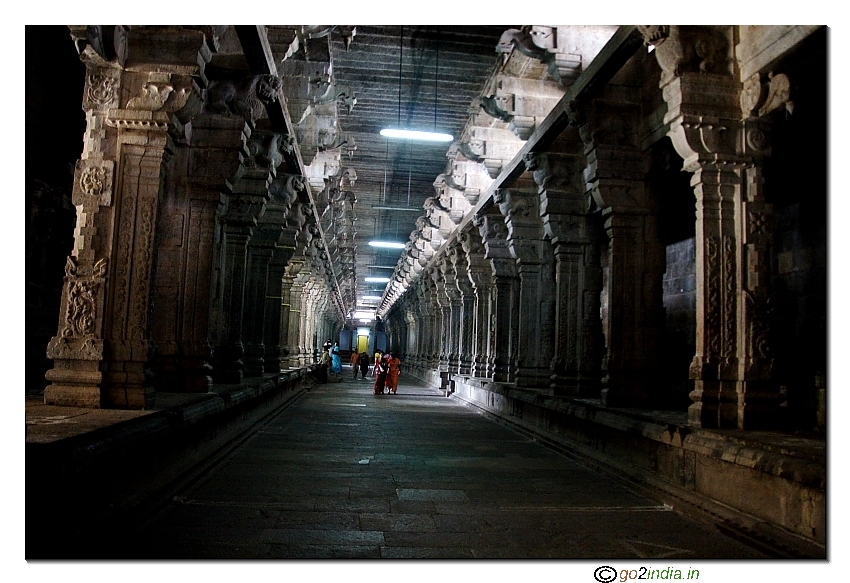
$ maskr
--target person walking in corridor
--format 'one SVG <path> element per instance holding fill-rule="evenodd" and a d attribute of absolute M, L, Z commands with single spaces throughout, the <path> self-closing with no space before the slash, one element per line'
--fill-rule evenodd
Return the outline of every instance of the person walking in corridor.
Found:
<path fill-rule="evenodd" d="M 394 353 L 390 352 L 388 355 L 388 370 L 386 383 L 388 390 L 397 395 L 399 377 L 400 375 L 400 369 L 401 361 Z"/>
<path fill-rule="evenodd" d="M 352 369 L 353 373 L 353 377 L 356 381 L 359 368 L 360 355 L 356 350 L 352 352 L 350 358 L 350 362 Z"/>
<path fill-rule="evenodd" d="M 323 350 L 322 356 L 319 363 L 317 370 L 318 382 L 325 384 L 328 383 L 328 369 L 331 362 L 331 358 L 328 350 Z"/>
<path fill-rule="evenodd" d="M 372 373 L 372 377 L 377 377 L 378 367 L 380 361 L 382 356 L 382 353 L 378 350 L 376 350 L 374 357 L 374 367 Z"/>
<path fill-rule="evenodd" d="M 338 343 L 334 343 L 333 347 L 331 350 L 331 364 L 332 362 L 331 370 L 336 374 L 340 374 L 342 371 L 342 366 L 339 347 Z"/>
<path fill-rule="evenodd" d="M 374 391 L 375 394 L 383 394 L 385 389 L 387 376 L 389 368 L 388 365 L 388 360 L 385 356 L 377 360 L 374 369 L 375 378 Z"/>
<path fill-rule="evenodd" d="M 364 352 L 360 354 L 359 361 L 359 365 L 361 373 L 361 377 L 365 380 L 368 374 L 370 361 L 368 353 L 364 351 Z"/>

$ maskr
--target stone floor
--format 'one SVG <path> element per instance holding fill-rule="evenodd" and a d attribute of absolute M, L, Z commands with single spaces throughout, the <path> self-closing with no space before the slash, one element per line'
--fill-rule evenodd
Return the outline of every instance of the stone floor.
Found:
<path fill-rule="evenodd" d="M 692 520 L 490 420 L 432 388 L 402 383 L 397 395 L 374 396 L 370 380 L 352 380 L 345 369 L 342 383 L 319 385 L 263 427 L 253 438 L 176 496 L 169 506 L 151 518 L 114 558 L 151 559 L 274 558 L 592 558 L 649 559 L 764 558 L 762 554 L 704 524 Z"/>

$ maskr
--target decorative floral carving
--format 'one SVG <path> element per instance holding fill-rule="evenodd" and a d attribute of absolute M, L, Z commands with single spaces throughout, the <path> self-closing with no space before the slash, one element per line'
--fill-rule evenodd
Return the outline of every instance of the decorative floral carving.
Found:
<path fill-rule="evenodd" d="M 720 328 L 720 292 L 718 283 L 719 277 L 718 244 L 717 237 L 712 236 L 705 239 L 706 267 L 705 279 L 706 291 L 706 330 L 708 355 L 719 355 L 721 339 Z"/>
<path fill-rule="evenodd" d="M 766 134 L 761 130 L 757 128 L 750 128 L 746 134 L 747 145 L 752 149 L 756 151 L 762 151 L 768 148 L 769 143 Z"/>
<path fill-rule="evenodd" d="M 156 210 L 156 199 L 147 197 L 140 200 L 139 223 L 136 239 L 137 243 L 135 251 L 134 263 L 136 264 L 136 272 L 133 279 L 136 283 L 136 288 L 133 292 L 134 302 L 132 313 L 132 320 L 129 325 L 129 339 L 144 340 L 147 321 L 149 292 L 151 280 L 152 251 L 154 232 L 154 217 Z"/>
<path fill-rule="evenodd" d="M 723 239 L 722 261 L 723 265 L 723 282 L 724 288 L 722 314 L 724 343 L 723 341 L 724 357 L 734 357 L 736 349 L 735 318 L 736 306 L 735 249 L 735 241 L 733 237 L 726 235 Z"/>
<path fill-rule="evenodd" d="M 106 170 L 103 168 L 93 168 L 89 167 L 83 172 L 80 181 L 80 187 L 86 195 L 93 196 L 100 196 L 104 190 L 106 179 Z"/>
<path fill-rule="evenodd" d="M 766 215 L 762 213 L 758 213 L 751 211 L 748 212 L 749 236 L 751 237 L 755 235 L 767 235 L 767 224 L 768 220 Z"/>
<path fill-rule="evenodd" d="M 88 75 L 85 93 L 85 101 L 93 107 L 104 107 L 110 104 L 113 100 L 115 96 L 115 89 L 116 79 L 108 75 L 94 73 Z"/>
<path fill-rule="evenodd" d="M 747 340 L 748 352 L 751 357 L 769 360 L 773 359 L 770 344 L 770 331 L 769 320 L 772 309 L 772 300 L 768 297 L 757 297 L 748 291 L 744 289 L 747 302 Z"/>
<path fill-rule="evenodd" d="M 112 200 L 113 162 L 108 160 L 87 159 L 77 162 L 77 178 L 73 195 L 73 203 L 79 205 L 92 201 L 103 206 L 110 206 Z"/>

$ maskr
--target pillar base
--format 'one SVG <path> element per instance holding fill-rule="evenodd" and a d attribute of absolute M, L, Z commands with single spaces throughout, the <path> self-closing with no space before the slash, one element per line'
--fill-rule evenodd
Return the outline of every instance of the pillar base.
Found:
<path fill-rule="evenodd" d="M 99 387 L 52 384 L 45 388 L 43 398 L 46 405 L 68 406 L 73 407 L 96 408 L 101 408 L 101 392 Z"/>
<path fill-rule="evenodd" d="M 550 383 L 551 371 L 547 368 L 519 367 L 516 372 L 515 382 L 518 387 L 545 388 L 549 391 L 551 382 Z"/>

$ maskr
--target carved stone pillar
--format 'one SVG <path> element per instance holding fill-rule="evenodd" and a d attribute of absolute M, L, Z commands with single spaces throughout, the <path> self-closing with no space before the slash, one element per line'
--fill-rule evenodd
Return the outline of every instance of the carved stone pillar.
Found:
<path fill-rule="evenodd" d="M 302 177 L 285 175 L 275 179 L 270 190 L 272 194 L 272 200 L 267 207 L 264 221 L 283 225 L 282 234 L 276 244 L 272 259 L 269 264 L 269 284 L 265 301 L 264 332 L 264 373 L 279 373 L 282 367 L 282 357 L 285 358 L 288 323 L 289 295 L 292 283 L 292 277 L 289 270 L 290 262 L 295 252 L 297 230 L 302 226 L 306 217 L 297 217 L 300 213 L 300 205 L 297 201 L 297 193 L 303 190 L 304 181 Z"/>
<path fill-rule="evenodd" d="M 209 392 L 212 382 L 210 320 L 217 224 L 217 219 L 227 201 L 222 191 L 226 180 L 235 174 L 239 164 L 238 151 L 249 128 L 243 118 L 204 113 L 193 120 L 191 142 L 188 147 L 178 149 L 175 171 L 163 205 L 163 218 L 158 227 L 157 264 L 155 275 L 154 300 L 156 317 L 152 323 L 152 333 L 157 349 L 153 365 L 158 385 L 167 391 Z"/>
<path fill-rule="evenodd" d="M 429 326 L 427 362 L 427 367 L 429 370 L 438 371 L 441 363 L 441 349 L 442 343 L 441 339 L 443 318 L 443 313 L 441 305 L 438 299 L 438 295 L 435 279 L 437 270 L 435 269 L 424 275 L 426 279 L 427 292 L 426 293 Z"/>
<path fill-rule="evenodd" d="M 473 333 L 473 354 L 471 374 L 476 377 L 486 377 L 490 342 L 490 310 L 491 292 L 493 288 L 493 273 L 491 265 L 484 255 L 484 248 L 480 234 L 477 230 L 471 229 L 460 234 L 459 238 L 464 250 L 467 263 L 467 274 L 472 286 L 474 296 Z"/>
<path fill-rule="evenodd" d="M 417 339 L 416 350 L 417 351 L 415 364 L 419 373 L 423 376 L 428 366 L 428 359 L 431 334 L 431 316 L 428 307 L 428 302 L 424 275 L 416 282 L 414 291 L 416 300 L 415 301 L 416 316 L 418 319 L 418 328 L 419 334 Z"/>
<path fill-rule="evenodd" d="M 436 323 L 434 338 L 436 355 L 438 359 L 437 367 L 443 383 L 447 383 L 447 376 L 449 368 L 449 359 L 451 351 L 452 333 L 451 305 L 450 300 L 446 293 L 446 283 L 442 265 L 437 265 L 430 275 L 433 283 L 432 294 L 432 301 L 435 307 Z"/>
<path fill-rule="evenodd" d="M 601 397 L 604 405 L 616 407 L 652 407 L 657 380 L 660 341 L 664 328 L 664 313 L 661 282 L 665 268 L 665 252 L 657 231 L 657 210 L 646 186 L 647 158 L 637 145 L 638 109 L 630 102 L 614 103 L 597 101 L 586 105 L 573 103 L 571 124 L 577 125 L 585 145 L 587 167 L 584 172 L 587 189 L 596 207 L 600 209 L 608 241 L 607 258 L 608 273 L 607 290 L 607 319 L 603 327 L 606 334 L 607 352 L 604 361 Z"/>
<path fill-rule="evenodd" d="M 74 248 L 67 262 L 58 333 L 48 344 L 48 357 L 56 361 L 45 377 L 52 383 L 44 390 L 46 404 L 94 407 L 142 409 L 153 406 L 155 392 L 145 372 L 149 364 L 151 340 L 149 313 L 154 263 L 154 241 L 164 189 L 163 184 L 175 146 L 171 137 L 181 138 L 182 124 L 198 111 L 191 76 L 203 73 L 203 34 L 192 30 L 167 31 L 185 62 L 172 56 L 165 60 L 154 48 L 159 41 L 160 27 L 140 28 L 125 33 L 119 56 L 108 62 L 89 45 L 81 56 L 88 66 L 82 106 L 88 115 L 83 155 L 76 169 L 72 199 L 78 211 Z M 169 90 L 154 96 L 150 88 L 152 83 Z M 165 64 L 169 73 L 158 73 L 158 64 Z M 185 89 L 172 97 L 175 85 Z"/>
<path fill-rule="evenodd" d="M 311 326 L 314 321 L 315 313 L 314 314 L 315 305 L 313 301 L 313 297 L 315 282 L 315 277 L 313 273 L 309 271 L 301 290 L 301 304 L 298 341 L 298 364 L 303 367 L 311 362 L 310 347 L 309 337 L 311 332 Z"/>
<path fill-rule="evenodd" d="M 282 357 L 282 364 L 292 368 L 298 368 L 298 352 L 297 343 L 301 304 L 301 291 L 303 287 L 303 276 L 301 275 L 303 267 L 303 261 L 292 260 L 287 267 L 282 286 L 281 329 L 281 341 L 285 347 L 285 353 Z"/>
<path fill-rule="evenodd" d="M 244 376 L 260 376 L 264 373 L 266 348 L 265 344 L 267 321 L 279 321 L 279 295 L 282 272 L 286 262 L 278 261 L 273 271 L 271 265 L 277 248 L 283 241 L 286 207 L 293 198 L 292 193 L 284 192 L 286 185 L 272 184 L 272 180 L 277 179 L 276 168 L 281 165 L 285 154 L 291 149 L 289 137 L 283 134 L 264 131 L 254 131 L 248 144 L 249 150 L 255 154 L 251 161 L 255 178 L 250 184 L 256 187 L 262 172 L 268 172 L 269 195 L 257 218 L 248 247 L 245 282 L 245 299 L 242 322 L 242 337 L 245 349 L 244 362 Z M 266 313 L 270 284 L 276 300 L 271 308 L 274 315 Z M 272 338 L 278 337 L 278 325 L 274 323 Z M 273 372 L 280 367 L 272 365 Z"/>
<path fill-rule="evenodd" d="M 404 357 L 403 362 L 410 367 L 416 367 L 418 358 L 418 345 L 421 332 L 420 322 L 417 320 L 415 307 L 411 305 L 413 298 L 407 296 L 401 309 L 405 322 L 405 326 L 401 334 L 401 341 L 407 340 L 406 344 L 404 348 Z"/>
<path fill-rule="evenodd" d="M 264 371 L 266 302 L 270 285 L 270 264 L 278 242 L 282 235 L 283 224 L 261 224 L 256 225 L 248 249 L 245 303 L 243 325 L 243 336 L 245 345 L 244 368 L 244 376 L 249 377 L 262 376 Z"/>
<path fill-rule="evenodd" d="M 537 192 L 501 189 L 494 197 L 505 219 L 508 229 L 507 244 L 511 254 L 516 261 L 519 284 L 519 313 L 516 345 L 517 369 L 516 383 L 520 386 L 549 388 L 554 312 L 554 306 L 545 267 L 546 262 L 545 253 L 551 253 L 543 238 L 542 224 L 539 216 Z"/>
<path fill-rule="evenodd" d="M 697 207 L 696 220 L 697 323 L 696 353 L 689 371 L 695 383 L 689 414 L 691 424 L 703 427 L 754 429 L 778 427 L 782 423 L 780 390 L 772 378 L 769 317 L 770 279 L 769 263 L 772 227 L 772 206 L 766 202 L 762 190 L 761 161 L 768 153 L 765 129 L 750 117 L 762 98 L 758 78 L 745 89 L 735 76 L 726 50 L 732 41 L 729 27 L 657 27 L 653 40 L 660 51 L 657 56 L 662 69 L 661 89 L 668 108 L 665 118 L 674 147 L 684 160 L 684 170 L 694 172 L 691 182 L 696 194 Z M 708 54 L 701 63 L 691 55 Z M 697 45 L 705 48 L 693 53 Z"/>
<path fill-rule="evenodd" d="M 519 320 L 519 284 L 516 269 L 516 261 L 511 255 L 507 242 L 507 228 L 500 213 L 489 212 L 475 219 L 486 248 L 485 256 L 490 262 L 493 275 L 493 284 L 490 301 L 490 321 L 487 376 L 497 382 L 512 382 L 516 381 Z"/>
<path fill-rule="evenodd" d="M 585 214 L 586 200 L 583 194 L 546 189 L 541 194 L 541 214 L 546 232 L 553 246 L 556 264 L 555 293 L 556 302 L 554 355 L 552 362 L 552 388 L 556 393 L 585 397 L 599 397 L 601 379 L 600 368 L 605 348 L 600 315 L 600 295 L 602 291 L 602 273 L 599 257 L 600 234 L 594 233 L 593 224 Z"/>
<path fill-rule="evenodd" d="M 474 356 L 475 296 L 468 271 L 467 253 L 463 245 L 462 233 L 450 256 L 456 277 L 457 288 L 460 293 L 460 328 L 458 340 L 458 364 L 457 373 L 464 375 L 471 375 Z"/>
<path fill-rule="evenodd" d="M 261 132 L 252 140 L 240 154 L 241 165 L 233 179 L 226 184 L 229 197 L 227 210 L 223 218 L 221 249 L 221 333 L 214 350 L 214 380 L 221 383 L 239 383 L 243 380 L 245 364 L 243 360 L 246 340 L 243 336 L 248 282 L 248 246 L 258 222 L 270 197 L 268 188 L 272 178 L 272 167 L 268 158 L 269 149 L 268 136 Z M 263 364 L 259 363 L 259 375 Z M 258 300 L 251 296 L 252 303 Z M 256 366 L 252 372 L 257 374 Z"/>
<path fill-rule="evenodd" d="M 439 266 L 442 273 L 442 281 L 445 287 L 444 292 L 448 302 L 448 327 L 444 322 L 443 334 L 444 342 L 446 346 L 445 350 L 447 365 L 447 373 L 450 375 L 458 372 L 459 366 L 459 358 L 462 330 L 463 326 L 461 321 L 462 311 L 462 305 L 461 294 L 457 284 L 457 278 L 454 263 L 457 253 L 457 243 L 455 243 L 444 253 L 444 259 Z"/>

